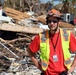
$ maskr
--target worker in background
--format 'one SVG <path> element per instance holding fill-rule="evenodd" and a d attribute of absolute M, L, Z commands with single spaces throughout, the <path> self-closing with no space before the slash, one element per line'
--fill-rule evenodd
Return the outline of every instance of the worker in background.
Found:
<path fill-rule="evenodd" d="M 36 35 L 32 42 L 30 44 L 27 51 L 28 51 L 29 54 L 32 60 L 38 69 L 39 69 L 44 73 L 41 75 L 70 75 L 73 71 L 76 66 L 76 54 L 72 63 L 70 59 L 71 55 L 70 51 L 74 53 L 75 51 L 76 53 L 76 41 L 75 37 L 72 32 L 68 31 L 69 30 L 59 28 L 59 25 L 62 19 L 61 16 L 62 14 L 58 11 L 54 9 L 53 9 L 49 11 L 46 18 L 46 23 L 48 24 L 49 30 L 47 30 L 43 32 L 38 35 Z M 38 61 L 35 57 L 35 53 L 37 52 L 40 51 L 40 61 Z"/>

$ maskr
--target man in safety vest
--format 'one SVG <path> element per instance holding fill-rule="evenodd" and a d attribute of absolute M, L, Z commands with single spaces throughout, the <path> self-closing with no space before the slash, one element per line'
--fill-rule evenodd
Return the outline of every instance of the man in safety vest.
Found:
<path fill-rule="evenodd" d="M 46 23 L 48 24 L 49 30 L 46 30 L 46 31 L 39 34 L 40 35 L 35 36 L 34 40 L 31 42 L 28 48 L 28 50 L 27 50 L 32 60 L 39 70 L 40 69 L 43 73 L 43 75 L 68 75 L 73 72 L 73 71 L 76 66 L 76 54 L 73 61 L 72 63 L 70 59 L 71 55 L 70 52 L 74 52 L 76 53 L 76 39 L 72 32 L 69 31 L 63 28 L 61 28 L 63 29 L 59 28 L 59 25 L 62 19 L 61 16 L 62 14 L 58 11 L 54 9 L 53 9 L 49 11 L 46 18 Z M 40 49 L 40 61 L 39 61 L 35 58 L 34 54 L 39 51 Z"/>

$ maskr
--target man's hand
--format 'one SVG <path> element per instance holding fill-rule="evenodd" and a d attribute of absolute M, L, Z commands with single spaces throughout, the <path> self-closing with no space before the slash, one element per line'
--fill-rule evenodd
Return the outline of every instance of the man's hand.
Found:
<path fill-rule="evenodd" d="M 29 47 L 27 50 L 27 51 L 31 59 L 37 68 L 42 71 L 41 63 L 36 59 L 34 54 L 30 49 Z"/>
<path fill-rule="evenodd" d="M 76 54 L 75 56 L 70 69 L 68 71 L 68 75 L 70 75 L 74 70 L 76 66 Z"/>
<path fill-rule="evenodd" d="M 71 75 L 69 74 L 73 73 L 75 67 L 73 65 L 70 69 L 69 71 L 68 69 L 68 75 Z"/>

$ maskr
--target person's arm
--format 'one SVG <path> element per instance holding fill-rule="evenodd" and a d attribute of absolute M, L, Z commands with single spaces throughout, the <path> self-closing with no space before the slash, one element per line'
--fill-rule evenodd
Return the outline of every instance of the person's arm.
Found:
<path fill-rule="evenodd" d="M 75 56 L 70 69 L 69 68 L 68 74 L 72 73 L 74 70 L 76 66 L 76 39 L 73 33 L 71 33 L 71 34 L 70 38 L 71 36 L 70 41 L 70 47 L 71 53 L 72 51 L 75 55 Z"/>
<path fill-rule="evenodd" d="M 76 53 L 74 59 L 74 60 L 72 64 L 73 67 L 76 67 Z"/>
<path fill-rule="evenodd" d="M 68 75 L 73 72 L 76 66 L 76 53 L 75 56 L 71 66 L 70 70 L 68 70 Z"/>
<path fill-rule="evenodd" d="M 31 59 L 35 65 L 38 69 L 42 70 L 41 67 L 40 63 L 38 61 L 35 57 L 35 54 L 31 51 L 29 47 L 28 47 L 27 51 Z"/>

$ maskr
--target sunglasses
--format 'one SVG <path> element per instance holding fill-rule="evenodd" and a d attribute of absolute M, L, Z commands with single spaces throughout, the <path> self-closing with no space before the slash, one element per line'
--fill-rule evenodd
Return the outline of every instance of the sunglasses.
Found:
<path fill-rule="evenodd" d="M 48 23 L 52 23 L 50 22 L 56 23 L 59 21 L 57 20 L 48 20 Z"/>

